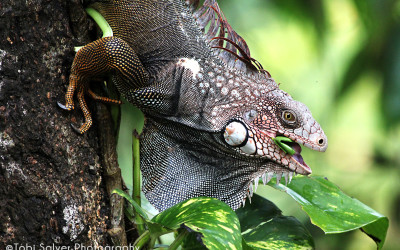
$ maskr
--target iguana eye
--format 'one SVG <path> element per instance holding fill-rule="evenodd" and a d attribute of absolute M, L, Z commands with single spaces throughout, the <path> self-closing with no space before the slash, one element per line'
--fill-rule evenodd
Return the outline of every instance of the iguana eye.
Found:
<path fill-rule="evenodd" d="M 236 121 L 231 121 L 225 128 L 224 134 L 223 135 L 226 143 L 227 143 L 232 146 L 240 146 L 246 143 L 247 142 L 248 134 L 247 129 L 244 125 L 243 123 Z"/>
<path fill-rule="evenodd" d="M 288 110 L 284 111 L 283 110 L 282 116 L 283 120 L 289 123 L 290 124 L 294 123 L 296 120 L 296 116 L 290 111 L 286 111 Z"/>

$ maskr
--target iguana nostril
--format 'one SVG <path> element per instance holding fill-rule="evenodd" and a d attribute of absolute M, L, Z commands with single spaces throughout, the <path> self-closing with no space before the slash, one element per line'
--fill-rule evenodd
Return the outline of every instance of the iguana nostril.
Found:
<path fill-rule="evenodd" d="M 325 139 L 320 138 L 318 141 L 319 146 L 320 145 L 323 145 L 325 141 L 323 140 Z"/>

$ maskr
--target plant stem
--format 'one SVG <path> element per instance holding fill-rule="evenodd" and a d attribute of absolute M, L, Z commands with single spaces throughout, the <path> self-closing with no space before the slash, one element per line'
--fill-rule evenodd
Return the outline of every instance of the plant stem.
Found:
<path fill-rule="evenodd" d="M 179 234 L 172 243 L 168 249 L 170 250 L 174 250 L 178 248 L 182 243 L 184 239 L 189 233 L 188 231 L 184 230 L 183 231 L 179 233 Z"/>
<path fill-rule="evenodd" d="M 103 33 L 103 37 L 113 36 L 113 32 L 110 26 L 103 16 L 93 8 L 86 8 L 86 12 L 87 12 L 89 16 L 91 16 L 98 26 L 99 26 Z M 79 47 L 75 47 L 75 52 L 77 52 L 84 46 L 77 46 Z"/>
<path fill-rule="evenodd" d="M 103 16 L 93 8 L 86 8 L 86 12 L 93 18 L 98 26 L 99 26 L 103 33 L 103 37 L 113 36 L 113 34 L 112 30 L 110 26 Z"/>
<path fill-rule="evenodd" d="M 141 198 L 140 194 L 141 190 L 140 183 L 141 185 L 140 172 L 140 159 L 139 136 L 136 130 L 133 131 L 132 139 L 132 143 L 133 163 L 133 186 L 132 197 L 135 202 L 140 206 L 141 206 Z M 141 235 L 144 231 L 145 230 L 144 226 L 144 222 L 140 216 L 135 213 L 136 221 L 136 223 L 139 235 Z"/>
<path fill-rule="evenodd" d="M 135 202 L 140 206 L 141 206 L 141 200 L 140 193 L 141 189 L 140 184 L 141 184 L 140 173 L 140 148 L 138 134 L 136 130 L 133 131 L 132 142 L 133 162 L 133 190 L 132 197 Z"/>
<path fill-rule="evenodd" d="M 135 242 L 134 244 L 135 248 L 136 249 L 140 249 L 146 244 L 147 244 L 150 238 L 150 232 L 147 230 L 143 232 Z"/>

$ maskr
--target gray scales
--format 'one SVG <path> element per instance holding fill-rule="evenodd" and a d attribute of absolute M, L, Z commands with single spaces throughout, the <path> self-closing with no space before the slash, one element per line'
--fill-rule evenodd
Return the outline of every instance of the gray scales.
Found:
<path fill-rule="evenodd" d="M 266 70 L 252 57 L 246 43 L 230 26 L 214 0 L 207 0 L 198 8 L 198 1 L 163 0 L 153 1 L 97 1 L 92 6 L 104 16 L 113 30 L 113 36 L 100 39 L 84 47 L 77 53 L 71 70 L 70 83 L 66 96 L 66 109 L 73 109 L 73 92 L 77 91 L 80 106 L 84 112 L 86 121 L 77 131 L 83 134 L 91 125 L 91 118 L 84 99 L 85 92 L 99 100 L 115 102 L 106 98 L 98 97 L 89 90 L 88 80 L 99 74 L 112 74 L 113 81 L 121 94 L 130 102 L 142 110 L 146 118 L 145 126 L 141 139 L 141 169 L 143 176 L 143 191 L 150 202 L 160 211 L 189 198 L 201 196 L 215 197 L 235 209 L 245 204 L 246 197 L 251 197 L 253 193 L 253 181 L 256 189 L 260 179 L 266 184 L 276 174 L 278 182 L 283 175 L 288 182 L 294 174 L 308 175 L 312 171 L 302 158 L 300 144 L 319 152 L 327 149 L 327 139 L 319 124 L 315 121 L 305 105 L 292 99 L 290 95 L 282 91 Z M 292 149 L 292 153 L 282 150 L 273 140 L 278 136 L 285 136 L 293 141 L 285 143 Z"/>

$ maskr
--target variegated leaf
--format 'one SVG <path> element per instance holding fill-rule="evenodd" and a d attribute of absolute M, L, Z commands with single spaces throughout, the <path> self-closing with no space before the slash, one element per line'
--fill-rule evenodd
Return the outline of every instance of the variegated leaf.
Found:
<path fill-rule="evenodd" d="M 341 191 L 337 186 L 330 182 L 327 178 L 315 176 L 311 177 L 302 176 L 298 176 L 291 181 L 287 186 L 280 184 L 276 186 L 275 181 L 271 181 L 269 185 L 274 187 L 289 194 L 301 205 L 303 209 L 310 217 L 312 223 L 319 227 L 327 234 L 347 232 L 356 229 L 360 229 L 373 239 L 376 243 L 379 249 L 383 246 L 385 240 L 388 227 L 388 218 L 380 214 L 356 199 L 350 197 Z"/>
<path fill-rule="evenodd" d="M 242 249 L 242 240 L 239 221 L 234 211 L 226 204 L 214 198 L 202 197 L 198 197 L 187 200 L 176 205 L 162 212 L 153 218 L 152 221 L 160 224 L 171 229 L 188 229 L 188 231 L 201 234 L 199 245 L 203 244 L 209 249 Z"/>
<path fill-rule="evenodd" d="M 238 215 L 241 225 L 243 238 L 245 242 L 243 248 L 254 249 L 311 249 L 315 246 L 311 235 L 304 226 L 304 225 L 295 218 L 290 216 L 283 216 L 279 208 L 274 204 L 268 200 L 260 196 L 255 194 L 252 198 L 251 204 L 246 204 L 245 208 L 241 208 L 236 211 Z"/>

